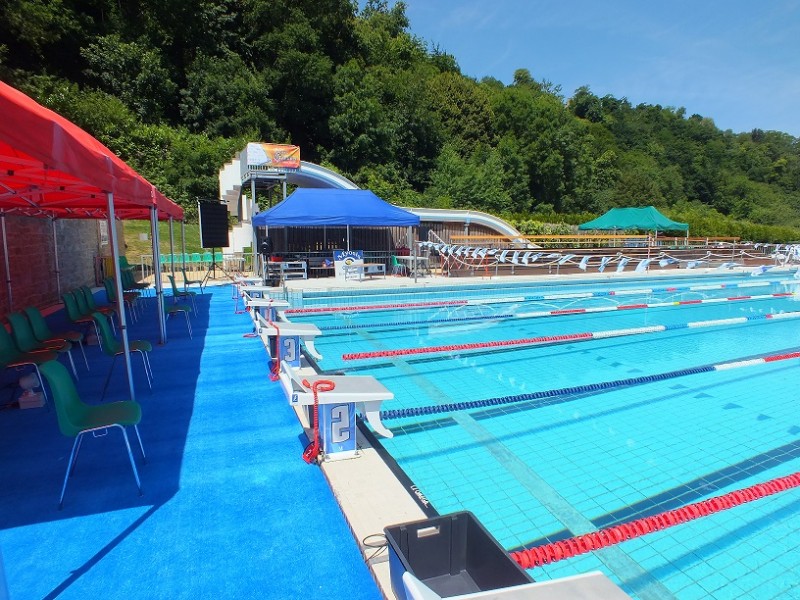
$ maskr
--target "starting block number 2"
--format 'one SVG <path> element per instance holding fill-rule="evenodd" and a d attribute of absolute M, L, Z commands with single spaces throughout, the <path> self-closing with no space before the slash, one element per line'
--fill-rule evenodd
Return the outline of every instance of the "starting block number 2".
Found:
<path fill-rule="evenodd" d="M 344 403 L 342 404 L 323 404 L 319 406 L 320 416 L 320 429 L 323 440 L 323 450 L 326 456 L 332 459 L 352 455 L 356 452 L 355 407 L 354 403 Z"/>

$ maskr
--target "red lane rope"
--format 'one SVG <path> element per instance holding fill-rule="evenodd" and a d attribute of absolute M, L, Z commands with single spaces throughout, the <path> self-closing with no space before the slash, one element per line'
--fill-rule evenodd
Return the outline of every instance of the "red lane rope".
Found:
<path fill-rule="evenodd" d="M 514 346 L 588 339 L 595 337 L 592 333 L 577 333 L 552 336 L 543 336 L 532 338 L 463 344 L 414 348 L 369 352 L 342 354 L 342 360 L 353 360 L 380 357 L 389 357 L 442 352 Z"/>
<path fill-rule="evenodd" d="M 302 385 L 312 390 L 314 397 L 314 410 L 313 414 L 314 424 L 314 439 L 305 449 L 302 456 L 305 462 L 310 464 L 316 460 L 320 453 L 319 434 L 319 392 L 326 392 L 331 391 L 336 387 L 333 381 L 324 379 L 318 380 L 311 384 L 303 378 Z"/>
<path fill-rule="evenodd" d="M 300 314 L 321 313 L 333 313 L 337 312 L 379 310 L 405 308 L 430 307 L 465 305 L 469 302 L 465 300 L 456 300 L 452 301 L 438 301 L 411 303 L 390 304 L 376 305 L 367 305 L 340 307 L 293 308 L 285 310 L 284 313 Z"/>
<path fill-rule="evenodd" d="M 511 557 L 521 566 L 526 569 L 539 566 L 599 549 L 706 516 L 780 492 L 800 486 L 800 471 L 790 475 L 761 483 L 679 508 L 593 532 L 521 551 L 511 553 Z"/>

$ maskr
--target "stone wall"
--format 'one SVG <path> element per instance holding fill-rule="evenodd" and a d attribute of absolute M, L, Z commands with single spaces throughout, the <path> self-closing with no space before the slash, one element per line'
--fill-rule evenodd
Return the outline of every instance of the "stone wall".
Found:
<path fill-rule="evenodd" d="M 100 233 L 106 226 L 106 221 L 62 219 L 55 222 L 55 243 L 52 219 L 5 215 L 10 269 L 6 274 L 4 250 L 0 244 L 0 319 L 11 311 L 21 310 L 30 304 L 43 308 L 60 303 L 58 278 L 62 292 L 70 290 L 81 285 L 97 285 L 99 257 L 109 254 L 110 250 L 108 243 L 103 243 L 107 236 Z M 11 297 L 10 301 L 7 280 L 11 279 Z M 56 246 L 58 253 L 58 262 L 56 263 Z M 57 279 L 56 264 L 59 272 Z"/>

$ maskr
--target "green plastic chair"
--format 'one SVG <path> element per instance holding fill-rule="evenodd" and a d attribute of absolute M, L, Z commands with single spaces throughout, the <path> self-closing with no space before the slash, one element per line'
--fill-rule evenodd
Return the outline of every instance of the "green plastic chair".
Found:
<path fill-rule="evenodd" d="M 189 305 L 176 303 L 170 304 L 165 303 L 164 307 L 166 316 L 168 317 L 175 316 L 182 312 L 185 318 L 190 339 L 192 339 L 193 335 L 189 315 L 192 309 Z"/>
<path fill-rule="evenodd" d="M 92 310 L 89 305 L 86 294 L 84 292 L 81 288 L 72 289 L 72 295 L 75 301 L 79 313 L 84 316 L 91 318 L 94 312 L 100 312 L 109 317 L 112 329 L 116 334 L 116 327 L 113 319 L 113 315 L 116 314 L 116 310 L 110 306 L 103 309 Z M 91 291 L 88 292 L 91 296 Z"/>
<path fill-rule="evenodd" d="M 99 312 L 112 319 L 113 326 L 113 318 L 118 312 L 115 306 L 110 305 L 98 305 L 95 300 L 93 292 L 89 287 L 84 285 L 73 291 L 80 310 L 90 315 L 94 312 Z"/>
<path fill-rule="evenodd" d="M 182 274 L 184 283 L 184 291 L 189 291 L 189 286 L 193 284 L 198 284 L 201 294 L 204 294 L 203 287 L 203 280 L 190 279 L 187 274 L 185 269 L 181 269 Z"/>
<path fill-rule="evenodd" d="M 145 464 L 146 457 L 138 427 L 141 417 L 141 406 L 135 401 L 121 401 L 96 405 L 88 405 L 81 400 L 74 384 L 64 366 L 57 362 L 53 361 L 42 365 L 41 370 L 47 381 L 53 394 L 59 428 L 63 435 L 75 438 L 66 471 L 59 501 L 59 509 L 63 507 L 64 496 L 69 478 L 73 471 L 82 444 L 83 436 L 88 433 L 92 433 L 94 437 L 103 437 L 103 431 L 116 426 L 121 430 L 138 490 L 142 494 L 141 484 L 125 427 L 133 426 Z"/>
<path fill-rule="evenodd" d="M 124 270 L 131 271 L 135 268 L 131 265 L 130 265 L 128 261 L 126 256 L 119 256 L 118 258 L 118 262 L 121 270 Z"/>
<path fill-rule="evenodd" d="M 74 375 L 77 380 L 78 376 L 72 356 L 70 351 L 73 346 L 65 340 L 52 340 L 46 344 L 36 339 L 32 328 L 26 316 L 20 312 L 13 312 L 6 315 L 11 327 L 11 334 L 18 349 L 23 352 L 32 353 L 47 351 L 54 352 L 67 355 Z"/>
<path fill-rule="evenodd" d="M 51 351 L 33 352 L 22 352 L 17 348 L 11 335 L 5 327 L 0 325 L 0 368 L 7 369 L 12 368 L 16 369 L 27 366 L 32 366 L 36 372 L 40 382 L 42 382 L 40 368 L 45 362 L 54 361 L 57 359 L 57 354 Z M 48 397 L 43 385 L 41 388 L 46 404 Z"/>
<path fill-rule="evenodd" d="M 134 277 L 132 271 L 121 271 L 121 278 L 124 290 L 134 292 L 140 292 L 142 295 L 152 289 L 149 283 L 141 282 L 137 282 Z"/>
<path fill-rule="evenodd" d="M 69 330 L 61 332 L 53 333 L 50 329 L 44 317 L 37 307 L 30 306 L 23 309 L 26 315 L 33 331 L 35 337 L 41 342 L 46 343 L 51 340 L 64 340 L 73 344 L 77 344 L 81 350 L 88 372 L 89 367 L 83 344 L 84 336 L 82 332 Z"/>
<path fill-rule="evenodd" d="M 69 320 L 77 325 L 87 326 L 91 325 L 94 328 L 99 340 L 99 331 L 98 331 L 95 323 L 90 314 L 81 313 L 77 301 L 73 292 L 67 292 L 62 295 L 62 299 L 65 307 L 65 311 Z"/>
<path fill-rule="evenodd" d="M 97 325 L 99 332 L 99 338 L 102 351 L 107 355 L 112 357 L 112 363 L 103 388 L 101 398 L 105 396 L 105 392 L 110 381 L 116 361 L 116 357 L 124 354 L 123 344 L 113 335 L 107 318 L 100 313 L 94 313 L 93 318 Z M 129 346 L 131 353 L 135 352 L 140 354 L 148 384 L 151 390 L 153 376 L 150 364 L 148 353 L 152 351 L 152 344 L 146 340 L 129 340 Z"/>
<path fill-rule="evenodd" d="M 171 284 L 173 303 L 177 303 L 179 298 L 189 299 L 196 313 L 196 301 L 195 303 L 196 292 L 185 290 L 187 291 L 181 291 L 178 289 L 173 276 L 171 274 L 167 276 Z"/>
<path fill-rule="evenodd" d="M 128 312 L 131 318 L 134 323 L 137 319 L 137 301 L 140 296 L 139 292 L 123 291 L 123 302 L 128 308 Z M 107 298 L 110 304 L 116 305 L 117 300 L 116 293 L 116 287 L 114 279 L 111 277 L 106 277 L 103 282 Z"/>
<path fill-rule="evenodd" d="M 396 255 L 391 255 L 391 259 L 392 275 L 407 275 L 407 268 L 405 264 L 401 263 L 398 259 Z"/>

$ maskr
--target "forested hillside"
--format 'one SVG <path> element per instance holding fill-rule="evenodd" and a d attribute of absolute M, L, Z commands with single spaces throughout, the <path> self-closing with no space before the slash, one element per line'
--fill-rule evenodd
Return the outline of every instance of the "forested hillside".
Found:
<path fill-rule="evenodd" d="M 800 235 L 800 139 L 775 131 L 719 131 L 711 116 L 687 115 L 682 108 L 630 104 L 625 98 L 597 97 L 588 88 L 566 91 L 520 68 L 509 86 L 489 77 L 479 81 L 461 75 L 456 58 L 415 36 L 402 2 L 369 1 L 362 11 L 350 0 L 7 0 L 0 5 L 0 78 L 87 129 L 174 199 L 192 211 L 197 198 L 217 197 L 217 170 L 250 140 L 299 144 L 304 159 L 327 164 L 396 204 L 485 210 L 517 220 L 577 221 L 615 206 L 654 205 L 673 218 L 689 222 L 695 235 L 735 235 L 765 241 L 786 241 Z"/>

